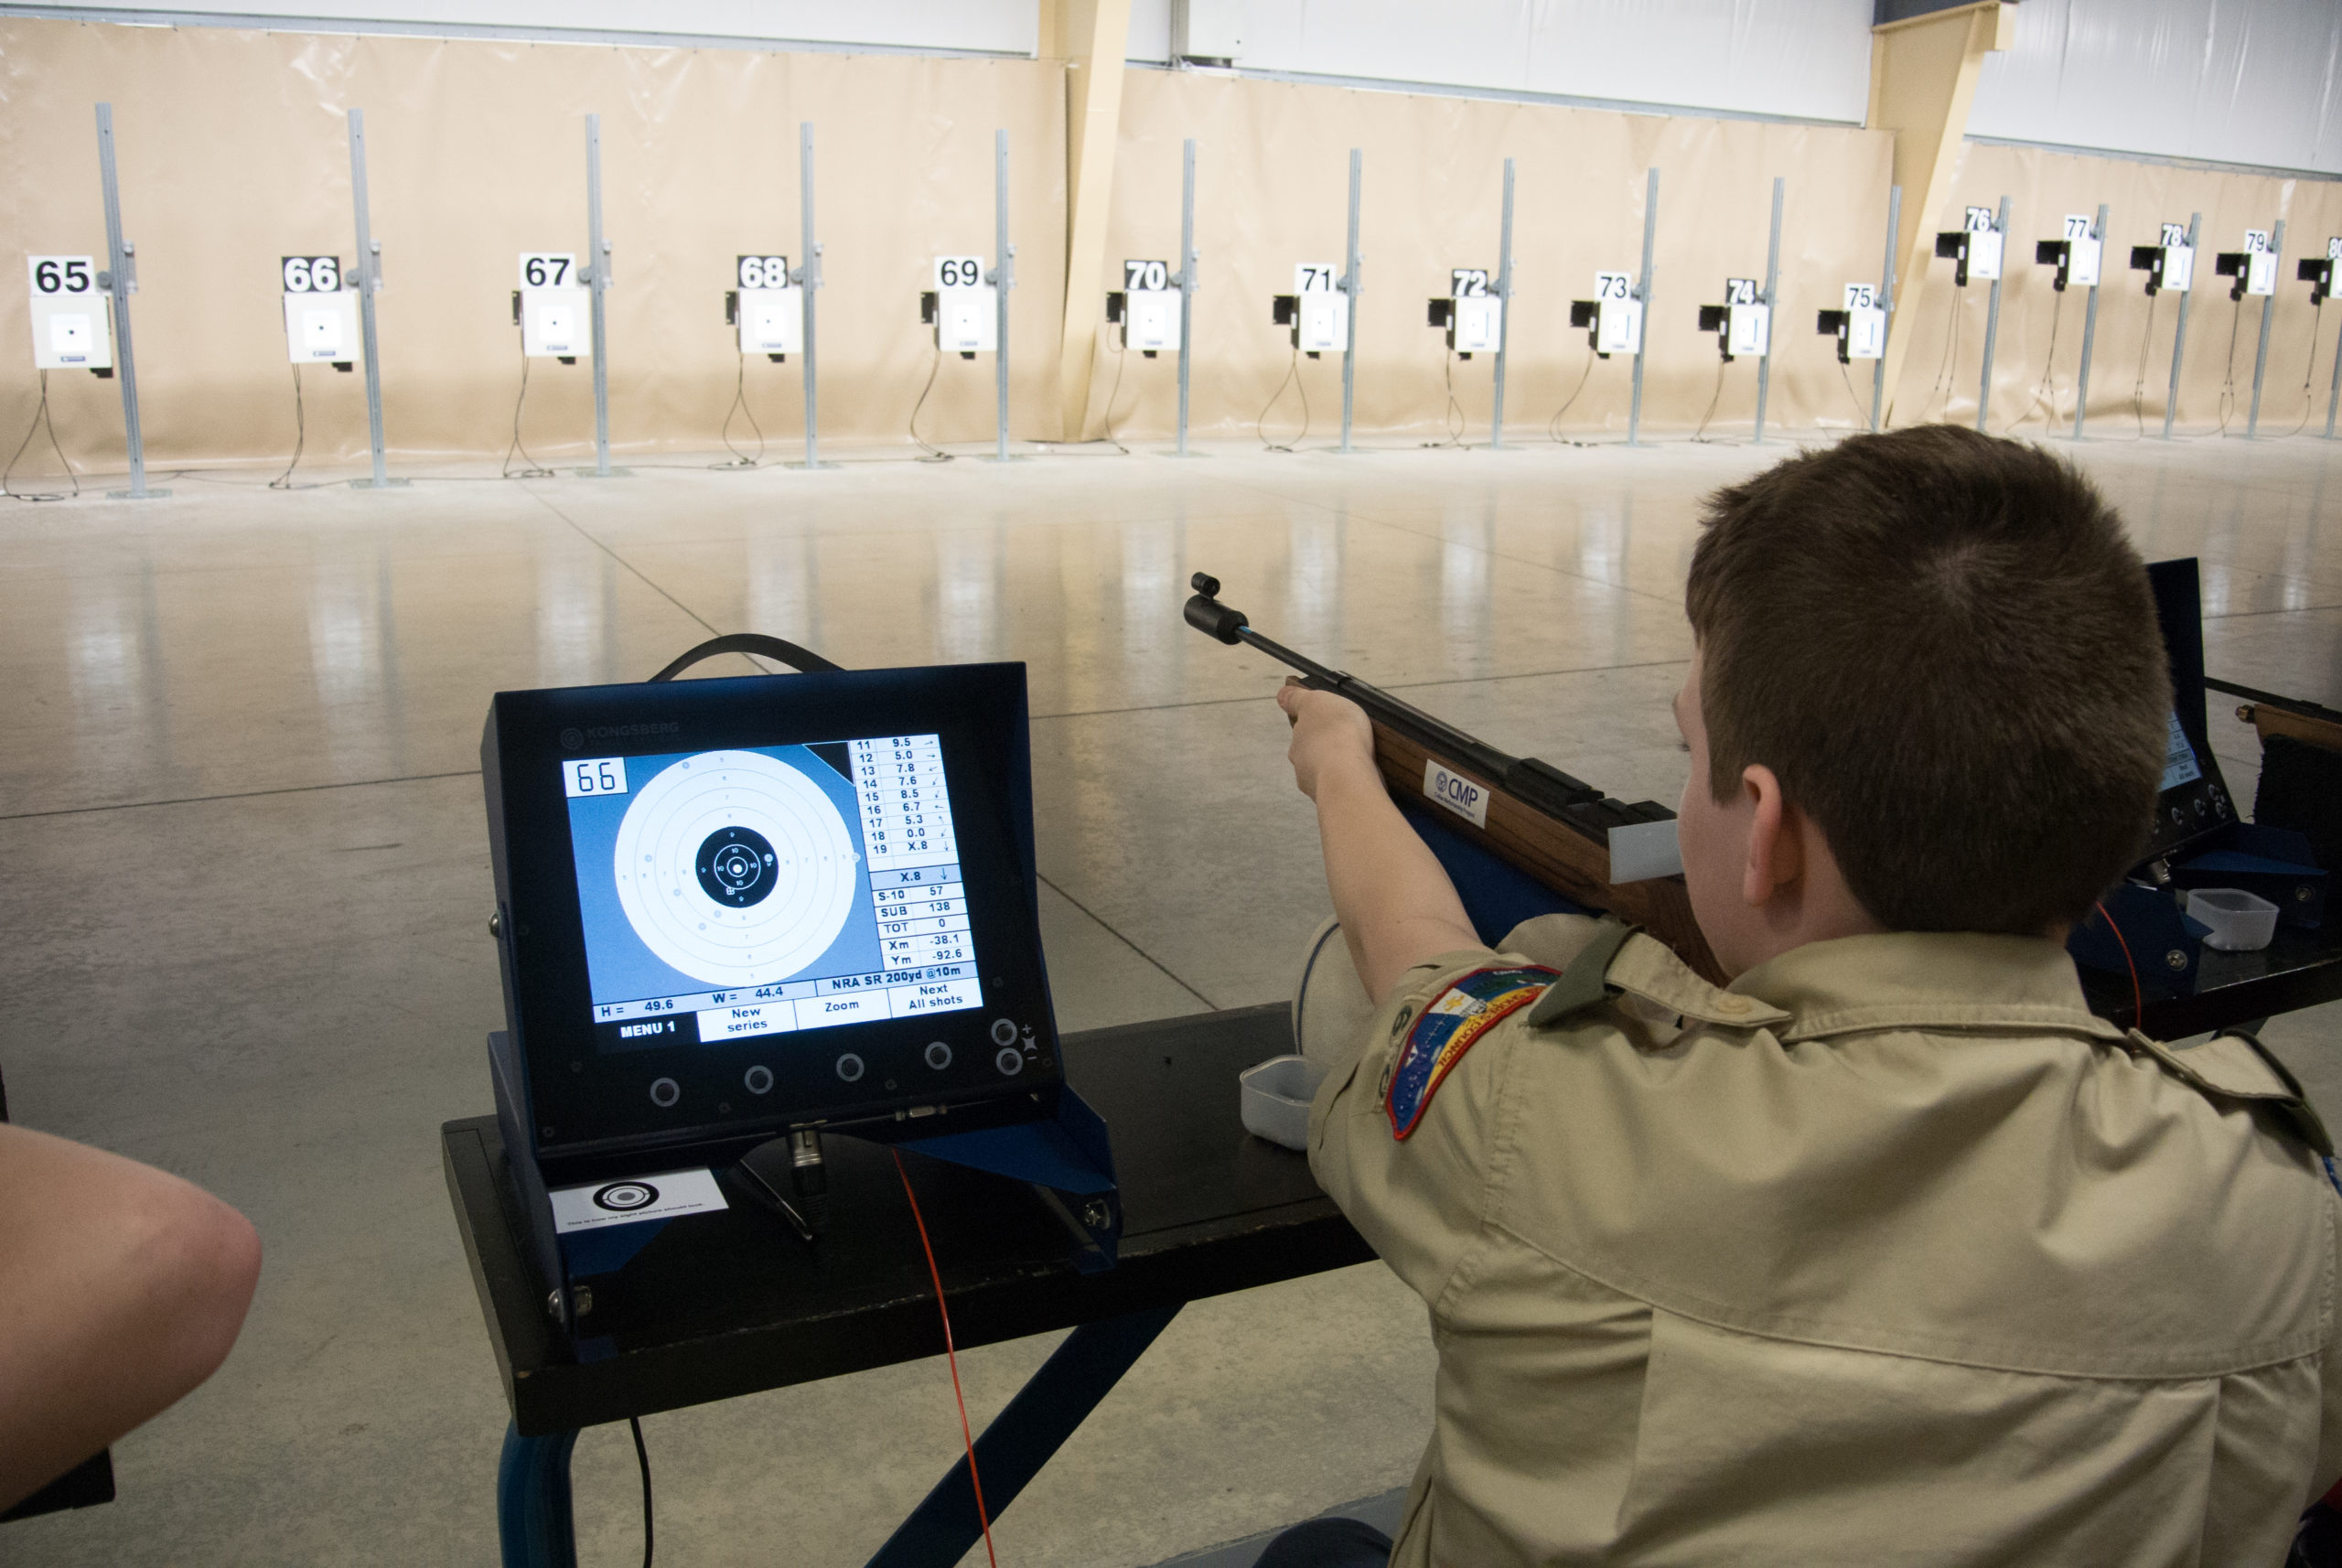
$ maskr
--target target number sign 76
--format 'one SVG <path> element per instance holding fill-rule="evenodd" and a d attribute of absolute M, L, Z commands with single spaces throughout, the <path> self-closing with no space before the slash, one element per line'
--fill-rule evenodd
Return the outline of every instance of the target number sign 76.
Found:
<path fill-rule="evenodd" d="M 569 797 L 607 796 L 627 793 L 628 788 L 625 757 L 607 757 L 597 759 L 578 759 L 564 763 L 564 793 Z"/>
<path fill-rule="evenodd" d="M 93 260 L 91 256 L 28 256 L 28 272 L 33 293 L 43 295 L 84 295 L 91 292 L 94 286 Z"/>

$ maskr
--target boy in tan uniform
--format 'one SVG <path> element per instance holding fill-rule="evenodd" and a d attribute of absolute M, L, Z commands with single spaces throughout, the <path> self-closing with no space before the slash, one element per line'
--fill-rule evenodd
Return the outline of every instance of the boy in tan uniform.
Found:
<path fill-rule="evenodd" d="M 1693 911 L 1733 984 L 1712 986 L 1651 938 L 1576 915 L 1529 921 L 1491 952 L 1376 775 L 1364 714 L 1336 695 L 1287 687 L 1296 781 L 1316 803 L 1335 910 L 1376 1014 L 1316 1097 L 1310 1155 L 1320 1183 L 1429 1308 L 1439 1357 L 1435 1424 L 1391 1561 L 1396 1564 L 2281 1563 L 2301 1509 L 2342 1474 L 2342 1410 L 2334 1394 L 2336 1206 L 2325 1134 L 2286 1076 L 2240 1037 L 2176 1056 L 2090 1013 L 2061 939 L 2143 844 L 2163 763 L 2169 688 L 2148 585 L 2117 519 L 2073 468 L 2036 449 L 1939 425 L 1858 439 L 1792 459 L 1711 499 L 1686 597 L 1698 649 L 1674 708 L 1692 765 L 1678 825 Z M 1273 1546 L 1264 1564 L 1380 1561 L 1324 1524 Z"/>

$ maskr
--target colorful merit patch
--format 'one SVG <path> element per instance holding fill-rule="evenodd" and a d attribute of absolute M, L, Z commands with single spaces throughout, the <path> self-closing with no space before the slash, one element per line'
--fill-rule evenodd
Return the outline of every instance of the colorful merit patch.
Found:
<path fill-rule="evenodd" d="M 1382 1096 L 1395 1139 L 1409 1137 L 1441 1083 L 1477 1039 L 1501 1019 L 1534 1002 L 1558 977 L 1558 972 L 1540 965 L 1475 970 L 1450 983 L 1424 1008 L 1396 1049 L 1385 1079 Z"/>

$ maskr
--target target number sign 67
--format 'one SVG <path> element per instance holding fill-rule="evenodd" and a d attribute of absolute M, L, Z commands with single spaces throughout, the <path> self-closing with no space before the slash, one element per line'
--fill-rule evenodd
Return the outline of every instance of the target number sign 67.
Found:
<path fill-rule="evenodd" d="M 523 288 L 560 287 L 573 285 L 575 281 L 575 252 L 520 252 L 519 259 L 521 284 Z"/>
<path fill-rule="evenodd" d="M 1125 259 L 1125 292 L 1163 292 L 1172 287 L 1167 263 L 1162 260 Z"/>
<path fill-rule="evenodd" d="M 338 257 L 328 255 L 316 256 L 288 255 L 281 258 L 281 275 L 284 293 L 328 293 L 339 291 L 341 287 L 341 265 Z"/>
<path fill-rule="evenodd" d="M 983 282 L 983 269 L 981 258 L 971 256 L 939 256 L 935 262 L 935 285 L 939 291 L 981 288 Z"/>
<path fill-rule="evenodd" d="M 627 793 L 628 787 L 625 757 L 607 757 L 597 759 L 578 759 L 564 763 L 564 793 L 569 797 L 607 796 Z"/>
<path fill-rule="evenodd" d="M 32 291 L 39 295 L 84 295 L 91 292 L 94 285 L 93 259 L 89 256 L 28 256 L 28 271 Z"/>
<path fill-rule="evenodd" d="M 779 254 L 740 254 L 736 259 L 737 286 L 742 289 L 757 290 L 777 290 L 790 287 L 788 257 Z"/>

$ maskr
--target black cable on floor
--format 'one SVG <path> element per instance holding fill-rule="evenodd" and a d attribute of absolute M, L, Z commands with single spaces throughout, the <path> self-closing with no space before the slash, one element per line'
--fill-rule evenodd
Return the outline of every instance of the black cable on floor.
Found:
<path fill-rule="evenodd" d="M 2310 342 L 2310 351 L 2305 368 L 2303 387 L 2304 401 L 2304 411 L 2301 420 L 2294 429 L 2287 433 L 2288 437 L 2298 435 L 2305 428 L 2314 409 L 2314 395 L 2312 384 L 2315 363 L 2317 341 L 2322 317 L 2323 298 L 2314 305 L 2313 328 Z M 2342 343 L 2337 343 L 2337 354 L 2342 354 Z"/>
<path fill-rule="evenodd" d="M 1864 433 L 1867 431 L 1870 416 L 1869 411 L 1853 387 L 1850 376 L 1848 363 L 1841 360 L 1840 365 L 1842 382 L 1857 410 L 1857 433 Z"/>
<path fill-rule="evenodd" d="M 1574 403 L 1588 383 L 1597 357 L 1590 340 L 1580 381 L 1548 422 L 1548 440 L 1559 445 L 1563 439 L 1558 435 L 1558 426 L 1562 418 Z"/>
<path fill-rule="evenodd" d="M 1691 440 L 1697 444 L 1733 444 L 1722 442 L 1709 443 L 1704 436 L 1704 432 L 1719 404 L 1728 363 L 1720 357 L 1718 375 L 1711 402 Z"/>
<path fill-rule="evenodd" d="M 292 489 L 291 478 L 301 457 L 306 444 L 306 421 L 300 364 L 295 363 L 290 366 L 295 396 L 296 438 L 295 445 L 286 468 L 267 485 L 272 489 Z"/>
<path fill-rule="evenodd" d="M 2225 377 L 2218 405 L 2219 411 L 2217 433 L 2225 437 L 2235 409 L 2236 398 L 2235 373 L 2235 353 L 2240 329 L 2242 300 L 2240 295 L 2233 303 L 2231 338 L 2228 351 Z"/>
<path fill-rule="evenodd" d="M 2134 389 L 2134 413 L 2137 423 L 2137 435 L 2135 440 L 2144 440 L 2143 406 L 2143 392 L 2149 352 L 2152 342 L 2153 324 L 2158 301 L 2157 296 L 2150 295 L 2150 312 L 2143 337 L 2140 361 Z"/>
<path fill-rule="evenodd" d="M 1465 422 L 1464 414 L 1454 390 L 1453 375 L 1456 356 L 1452 349 L 1445 351 L 1444 381 L 1446 402 L 1443 415 L 1447 433 L 1443 439 L 1421 443 L 1424 449 L 1460 449 L 1465 446 L 1462 437 Z"/>
<path fill-rule="evenodd" d="M 917 419 L 934 385 L 943 360 L 943 353 L 939 339 L 928 381 L 914 406 L 908 423 L 908 433 L 924 455 L 917 461 L 947 462 L 952 460 L 952 455 L 919 436 L 917 428 Z"/>
<path fill-rule="evenodd" d="M 1939 366 L 1936 384 L 1931 386 L 1929 399 L 1933 401 L 1935 392 L 1942 392 L 1942 417 L 1948 418 L 1950 399 L 1953 393 L 1957 370 L 1957 353 L 1964 311 L 1964 290 L 1955 288 L 1951 303 L 1951 317 L 1945 355 Z"/>
<path fill-rule="evenodd" d="M 1129 455 L 1129 449 L 1115 435 L 1113 423 L 1113 407 L 1122 381 L 1123 370 L 1127 358 L 1127 345 L 1115 345 L 1116 372 L 1104 409 L 1104 425 L 1105 438 L 1121 455 Z"/>
<path fill-rule="evenodd" d="M 628 1424 L 638 1459 L 641 1482 L 644 1532 L 643 1568 L 652 1568 L 654 1539 L 652 1493 L 649 1462 L 639 1417 L 628 1417 Z"/>
<path fill-rule="evenodd" d="M 2004 435 L 2013 435 L 2017 428 L 2039 410 L 2046 397 L 2049 405 L 2049 424 L 2054 425 L 2057 420 L 2057 411 L 2054 393 L 2054 361 L 2065 293 L 2057 292 L 2053 308 L 2052 332 L 2047 349 L 2042 379 L 2036 387 L 2036 400 L 2024 414 L 2007 427 Z"/>
<path fill-rule="evenodd" d="M 521 377 L 512 418 L 511 441 L 500 473 L 499 478 L 520 478 L 553 477 L 553 470 L 540 465 L 527 451 L 521 437 L 521 419 L 530 372 L 529 358 L 523 346 L 521 356 Z M 526 466 L 517 471 L 511 467 L 511 459 L 517 450 Z"/>
<path fill-rule="evenodd" d="M 49 409 L 48 393 L 48 371 L 42 369 L 38 373 L 39 397 L 35 414 L 24 438 L 5 469 L 0 469 L 0 492 L 8 498 L 29 502 L 52 501 L 78 497 L 80 489 L 78 476 L 58 442 Z M 16 492 L 8 484 L 15 468 L 36 435 L 46 424 L 53 450 L 59 457 L 71 486 L 70 492 Z"/>
<path fill-rule="evenodd" d="M 754 468 L 761 463 L 767 446 L 760 428 L 745 399 L 745 371 L 747 354 L 743 351 L 738 354 L 739 366 L 736 380 L 736 396 L 727 411 L 720 434 L 721 441 L 733 455 L 733 461 L 713 463 L 707 466 L 713 468 Z M 757 448 L 754 456 L 742 454 L 729 437 L 729 429 L 736 413 L 746 415 L 757 440 Z"/>
<path fill-rule="evenodd" d="M 1293 352 L 1286 373 L 1256 419 L 1256 434 L 1266 451 L 1290 453 L 1308 435 L 1309 416 L 1305 388 L 1298 374 L 1300 352 L 1296 345 Z M 1302 408 L 1302 424 L 1299 433 L 1285 444 L 1270 442 L 1264 432 L 1265 420 L 1279 400 L 1287 383 L 1294 384 L 1299 395 Z"/>

